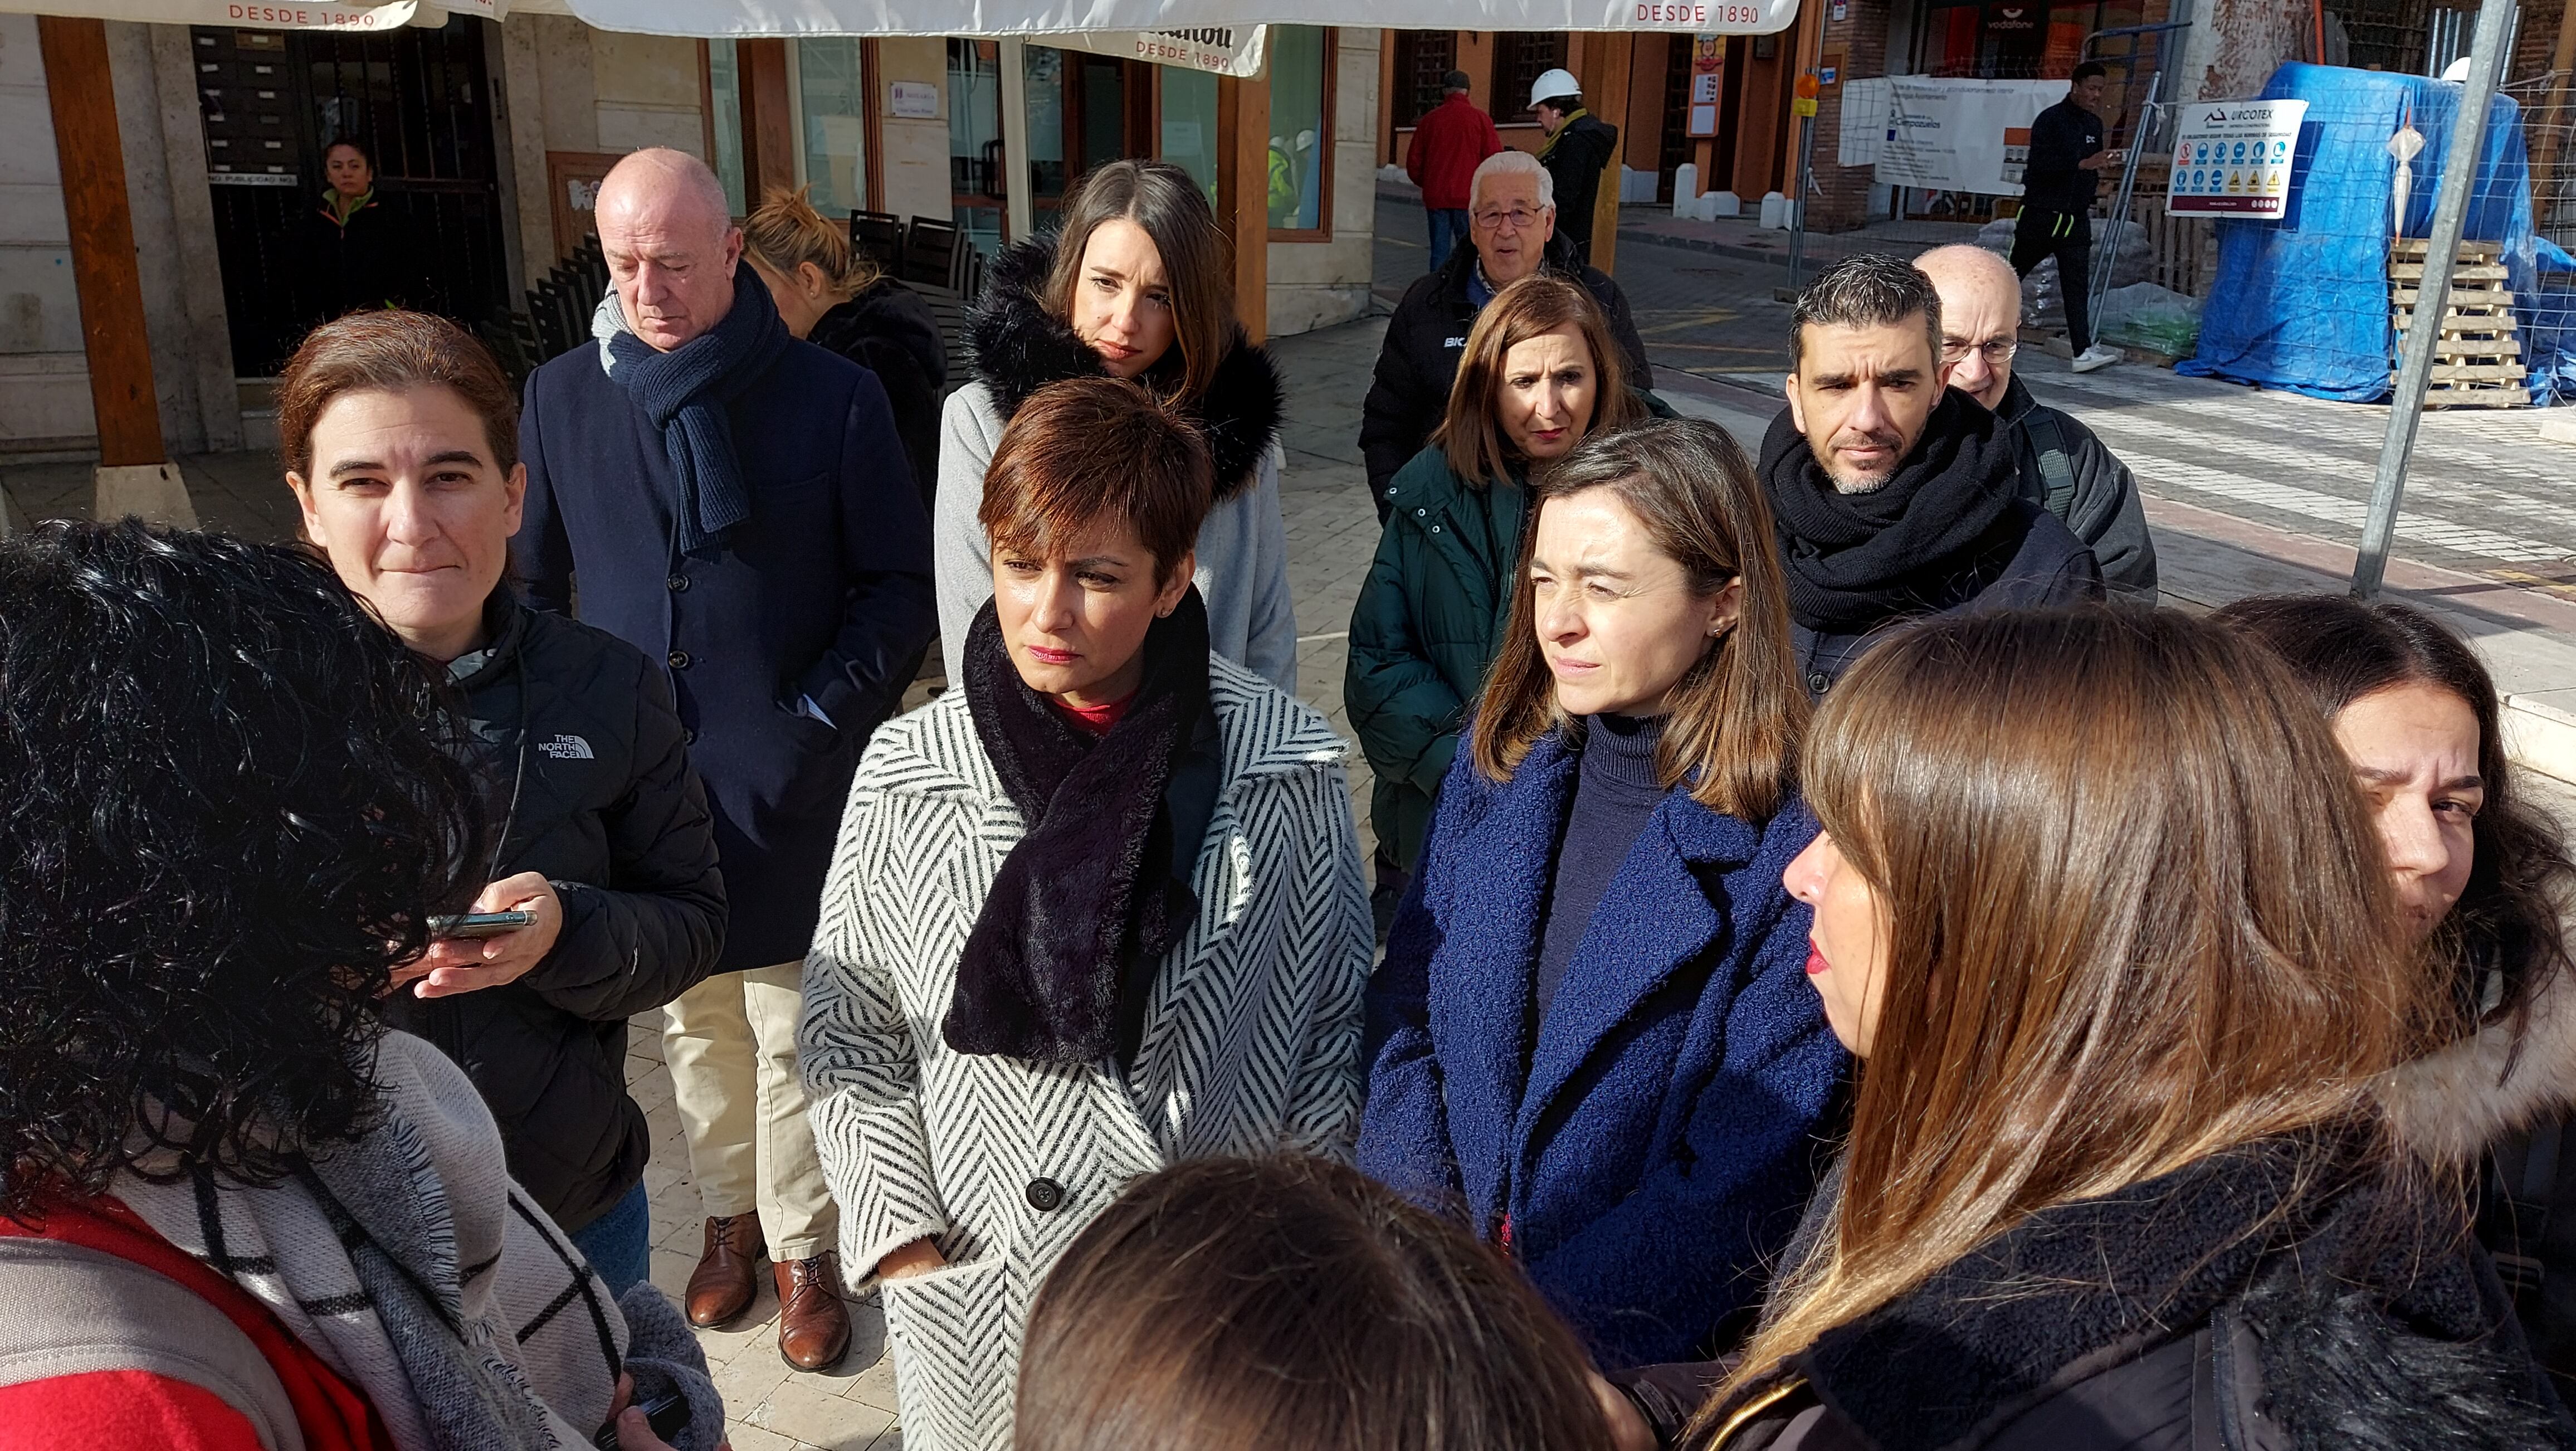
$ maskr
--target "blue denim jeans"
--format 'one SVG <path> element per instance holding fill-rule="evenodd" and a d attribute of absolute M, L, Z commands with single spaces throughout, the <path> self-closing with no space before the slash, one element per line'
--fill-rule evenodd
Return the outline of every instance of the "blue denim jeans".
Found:
<path fill-rule="evenodd" d="M 1427 209 L 1429 231 L 1430 271 L 1437 273 L 1447 261 L 1453 249 L 1468 236 L 1469 213 L 1462 209 Z"/>
<path fill-rule="evenodd" d="M 649 1277 L 650 1254 L 650 1209 L 646 1190 L 640 1181 L 612 1209 L 568 1236 L 599 1275 L 611 1299 L 621 1297 L 627 1289 Z"/>

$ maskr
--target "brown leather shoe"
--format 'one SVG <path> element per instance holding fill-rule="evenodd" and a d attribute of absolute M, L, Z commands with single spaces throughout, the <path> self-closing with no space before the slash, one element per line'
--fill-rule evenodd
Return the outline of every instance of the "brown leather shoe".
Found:
<path fill-rule="evenodd" d="M 764 1246 L 760 1224 L 755 1214 L 710 1217 L 705 1222 L 703 1256 L 686 1285 L 685 1315 L 694 1326 L 712 1329 L 737 1319 L 750 1308 L 756 1296 L 756 1271 Z"/>
<path fill-rule="evenodd" d="M 778 1319 L 780 1352 L 787 1363 L 799 1371 L 821 1371 L 838 1363 L 846 1352 L 850 1337 L 849 1317 L 839 1291 L 836 1256 L 828 1254 L 776 1264 L 772 1271 L 781 1306 Z"/>

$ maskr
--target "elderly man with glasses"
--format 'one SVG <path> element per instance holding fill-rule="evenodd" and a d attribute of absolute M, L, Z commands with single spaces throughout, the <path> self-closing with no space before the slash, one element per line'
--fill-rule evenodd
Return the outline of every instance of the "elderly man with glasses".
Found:
<path fill-rule="evenodd" d="M 1941 301 L 1944 365 L 1950 368 L 1948 385 L 1973 397 L 2013 430 L 2019 458 L 2021 496 L 2053 513 L 2095 554 L 2108 589 L 2117 597 L 2154 604 L 2158 596 L 2156 554 L 2133 474 L 2089 428 L 2057 409 L 2040 404 L 2013 371 L 2021 296 L 2019 280 L 2007 260 L 1973 244 L 1957 244 L 1934 249 L 1917 258 L 1916 267 L 1931 278 Z"/>
<path fill-rule="evenodd" d="M 1469 186 L 1469 248 L 1456 249 L 1443 266 L 1412 284 L 1389 321 L 1365 407 L 1359 440 L 1379 518 L 1387 517 L 1390 480 L 1421 449 L 1443 416 L 1468 333 L 1478 312 L 1501 288 L 1542 269 L 1580 280 L 1599 304 L 1623 353 L 1630 383 L 1641 390 L 1652 387 L 1652 373 L 1623 292 L 1608 275 L 1581 262 L 1556 228 L 1553 180 L 1531 154 L 1506 150 L 1487 158 L 1476 170 Z"/>

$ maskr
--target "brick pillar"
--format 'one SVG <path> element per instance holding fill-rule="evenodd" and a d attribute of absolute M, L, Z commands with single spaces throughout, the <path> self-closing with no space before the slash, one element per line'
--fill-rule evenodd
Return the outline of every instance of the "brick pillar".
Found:
<path fill-rule="evenodd" d="M 1815 194 L 1809 199 L 1805 219 L 1810 230 L 1830 232 L 1854 229 L 1866 222 L 1873 167 L 1842 167 L 1836 161 L 1841 133 L 1840 116 L 1841 82 L 1855 76 L 1880 77 L 1888 74 L 1887 37 L 1891 21 L 1889 0 L 1847 0 L 1846 17 L 1839 21 L 1827 19 L 1822 40 L 1822 64 L 1836 68 L 1836 83 L 1820 88 L 1814 151 Z"/>

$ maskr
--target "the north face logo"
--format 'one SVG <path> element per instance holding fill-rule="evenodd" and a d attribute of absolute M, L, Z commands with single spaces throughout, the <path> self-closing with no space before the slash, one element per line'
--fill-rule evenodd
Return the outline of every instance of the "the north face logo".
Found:
<path fill-rule="evenodd" d="M 561 760 L 590 760 L 595 759 L 593 750 L 587 741 L 578 735 L 559 734 L 551 740 L 540 743 L 538 749 L 550 758 Z"/>

